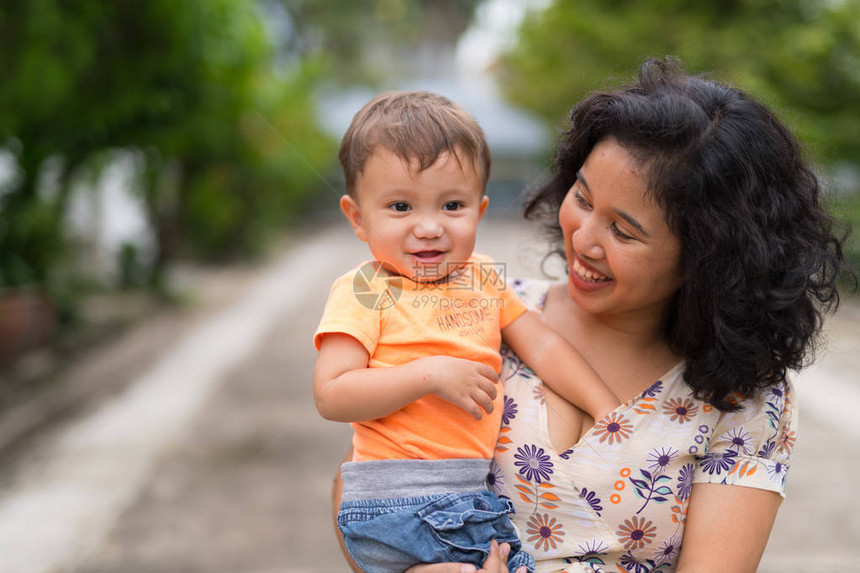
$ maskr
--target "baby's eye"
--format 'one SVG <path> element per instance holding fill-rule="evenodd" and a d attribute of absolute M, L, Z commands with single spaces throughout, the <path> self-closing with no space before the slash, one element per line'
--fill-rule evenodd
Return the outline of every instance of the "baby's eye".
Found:
<path fill-rule="evenodd" d="M 387 206 L 395 211 L 401 212 L 405 212 L 409 210 L 409 204 L 405 202 L 393 202 Z"/>
<path fill-rule="evenodd" d="M 443 206 L 443 210 L 448 210 L 452 211 L 457 210 L 463 207 L 464 203 L 461 201 L 449 201 Z"/>

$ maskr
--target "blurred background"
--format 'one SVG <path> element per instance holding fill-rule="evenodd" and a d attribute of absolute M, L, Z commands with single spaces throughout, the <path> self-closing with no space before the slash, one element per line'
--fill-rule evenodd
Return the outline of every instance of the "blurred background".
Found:
<path fill-rule="evenodd" d="M 675 55 L 694 70 L 743 87 L 774 108 L 805 143 L 826 184 L 827 199 L 847 229 L 860 220 L 860 0 L 146 0 L 1 0 L 0 22 L 0 571 L 343 571 L 326 513 L 330 477 L 347 447 L 349 430 L 318 420 L 309 394 L 314 352 L 309 341 L 331 280 L 367 255 L 341 222 L 336 202 L 344 190 L 336 155 L 340 138 L 356 110 L 373 95 L 386 89 L 429 89 L 448 95 L 472 113 L 484 127 L 494 157 L 490 212 L 478 248 L 507 263 L 509 274 L 539 276 L 543 248 L 537 231 L 519 222 L 519 194 L 546 171 L 556 135 L 572 105 L 588 92 L 629 80 L 644 57 Z M 825 447 L 809 447 L 808 486 L 785 511 L 775 536 L 779 548 L 794 548 L 803 558 L 769 550 L 763 566 L 775 571 L 860 571 L 860 554 L 849 536 L 860 530 L 852 465 L 826 466 L 857 448 L 860 437 L 844 411 L 829 410 L 833 418 L 809 429 Z M 857 396 L 855 350 L 860 347 L 856 303 L 848 296 L 832 334 L 831 357 L 818 374 L 846 384 L 826 388 L 844 404 Z M 860 268 L 860 241 L 851 240 L 848 256 Z M 828 479 L 831 498 L 814 498 Z M 819 413 L 841 406 L 819 401 Z"/>

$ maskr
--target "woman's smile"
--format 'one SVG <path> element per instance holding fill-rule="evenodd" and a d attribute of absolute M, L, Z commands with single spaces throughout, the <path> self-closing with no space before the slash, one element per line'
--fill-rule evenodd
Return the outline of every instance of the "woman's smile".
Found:
<path fill-rule="evenodd" d="M 600 283 L 610 282 L 611 278 L 586 267 L 579 259 L 580 258 L 574 256 L 571 268 L 572 272 L 581 279 L 587 282 Z"/>

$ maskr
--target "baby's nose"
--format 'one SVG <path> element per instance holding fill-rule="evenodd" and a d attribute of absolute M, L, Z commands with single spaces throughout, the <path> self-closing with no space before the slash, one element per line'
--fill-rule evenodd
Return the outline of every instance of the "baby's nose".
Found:
<path fill-rule="evenodd" d="M 415 237 L 428 239 L 429 238 L 437 238 L 444 233 L 444 228 L 440 222 L 434 217 L 424 217 L 418 221 L 414 228 Z"/>

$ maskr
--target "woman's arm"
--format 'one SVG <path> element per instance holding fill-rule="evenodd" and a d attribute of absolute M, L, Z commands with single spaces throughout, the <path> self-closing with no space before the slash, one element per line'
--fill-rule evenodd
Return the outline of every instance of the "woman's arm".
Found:
<path fill-rule="evenodd" d="M 323 336 L 315 367 L 313 385 L 315 403 L 320 414 L 326 419 L 342 422 L 353 422 L 371 420 L 386 416 L 431 393 L 463 409 L 477 419 L 481 419 L 483 412 L 492 412 L 498 376 L 490 367 L 478 362 L 447 356 L 434 356 L 417 359 L 398 366 L 368 369 L 369 353 L 358 340 L 347 334 L 334 333 Z"/>
<path fill-rule="evenodd" d="M 693 486 L 688 509 L 685 531 L 676 573 L 755 573 L 766 545 L 781 501 L 779 493 L 750 487 L 703 483 L 698 483 Z"/>
<path fill-rule="evenodd" d="M 334 480 L 332 491 L 332 499 L 333 519 L 336 536 L 342 552 L 348 564 L 354 573 L 363 573 L 362 571 L 352 559 L 346 549 L 344 542 L 342 533 L 337 524 L 337 517 L 342 499 L 343 489 L 343 485 L 340 468 L 339 467 Z M 352 461 L 354 448 L 350 447 L 343 461 L 344 463 Z"/>

